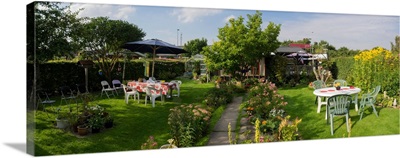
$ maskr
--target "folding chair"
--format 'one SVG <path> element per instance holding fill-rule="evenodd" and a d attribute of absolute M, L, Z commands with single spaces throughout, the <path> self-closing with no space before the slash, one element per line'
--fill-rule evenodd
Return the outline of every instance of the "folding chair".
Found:
<path fill-rule="evenodd" d="M 119 89 L 123 90 L 123 88 L 122 84 L 118 79 L 117 81 L 116 79 L 112 81 L 112 84 L 114 89 L 118 96 L 118 91 Z"/>
<path fill-rule="evenodd" d="M 55 100 L 51 100 L 48 95 L 47 92 L 43 91 L 37 91 L 38 102 L 37 102 L 38 104 L 36 108 L 39 109 L 38 107 L 41 105 L 43 107 L 43 111 L 47 112 L 46 108 L 46 104 L 47 105 L 51 106 L 52 105 L 56 102 Z M 53 110 L 54 112 L 54 109 Z"/>
<path fill-rule="evenodd" d="M 60 88 L 61 98 L 60 105 L 62 105 L 63 101 L 70 106 L 71 100 L 75 101 L 75 102 L 78 106 L 78 103 L 76 97 L 73 92 L 69 86 L 63 86 L 61 87 Z"/>
<path fill-rule="evenodd" d="M 109 99 L 109 94 L 107 93 L 111 91 L 111 93 L 114 97 L 115 96 L 114 93 L 115 89 L 110 86 L 107 81 L 101 81 L 102 89 L 101 94 L 101 98 L 104 92 L 107 96 Z"/>

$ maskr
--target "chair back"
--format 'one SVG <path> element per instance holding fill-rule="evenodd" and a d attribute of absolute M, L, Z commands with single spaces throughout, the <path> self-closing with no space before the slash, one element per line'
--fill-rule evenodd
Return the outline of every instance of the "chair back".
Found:
<path fill-rule="evenodd" d="M 50 99 L 46 91 L 42 90 L 37 90 L 37 95 L 39 102 L 47 101 L 50 100 Z"/>
<path fill-rule="evenodd" d="M 378 95 L 381 88 L 381 86 L 379 85 L 374 88 L 373 92 L 370 93 L 370 98 L 368 99 L 372 99 L 369 101 L 374 104 L 376 100 L 377 95 Z"/>
<path fill-rule="evenodd" d="M 338 80 L 334 80 L 333 85 L 337 84 L 335 83 L 340 83 L 340 86 L 343 86 L 341 87 L 346 86 L 347 86 L 347 81 L 340 79 L 336 79 Z"/>
<path fill-rule="evenodd" d="M 60 86 L 60 91 L 62 99 L 63 98 L 65 98 L 67 94 L 68 95 L 73 96 L 73 93 L 69 86 L 62 86 L 61 88 Z"/>
<path fill-rule="evenodd" d="M 114 88 L 119 87 L 121 87 L 121 82 L 118 80 L 113 80 L 112 83 Z"/>
<path fill-rule="evenodd" d="M 123 84 L 121 84 L 123 88 L 125 95 L 127 92 L 127 87 Z"/>
<path fill-rule="evenodd" d="M 321 80 L 317 80 L 313 82 L 313 88 L 316 89 L 324 88 L 325 87 L 325 83 Z"/>
<path fill-rule="evenodd" d="M 107 81 L 101 81 L 102 88 L 105 89 L 111 88 Z"/>
<path fill-rule="evenodd" d="M 349 109 L 352 99 L 351 95 L 343 94 L 338 94 L 340 95 L 335 95 L 329 98 L 328 101 L 328 113 L 336 115 L 343 115 L 348 113 L 349 111 Z"/>

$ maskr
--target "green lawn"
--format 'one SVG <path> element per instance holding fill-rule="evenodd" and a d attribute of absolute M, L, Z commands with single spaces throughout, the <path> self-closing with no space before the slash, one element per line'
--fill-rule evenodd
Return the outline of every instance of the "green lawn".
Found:
<path fill-rule="evenodd" d="M 36 129 L 34 133 L 35 149 L 35 155 L 39 156 L 102 152 L 119 151 L 140 150 L 141 144 L 145 142 L 149 136 L 154 136 L 159 145 L 166 144 L 170 136 L 167 121 L 170 109 L 181 104 L 201 104 L 204 99 L 203 96 L 214 86 L 213 83 L 200 84 L 196 81 L 190 80 L 182 80 L 181 93 L 180 98 L 174 97 L 161 102 L 157 99 L 155 108 L 152 108 L 150 102 L 146 107 L 144 104 L 144 97 L 142 94 L 140 104 L 131 100 L 127 106 L 125 103 L 122 94 L 114 98 L 108 99 L 104 96 L 98 99 L 94 102 L 105 108 L 115 119 L 115 126 L 110 129 L 106 129 L 96 134 L 90 134 L 84 137 L 77 136 L 69 131 L 65 131 L 58 129 L 53 125 L 56 115 L 51 109 L 53 107 L 48 107 L 49 116 L 41 110 L 36 111 L 35 116 Z M 317 105 L 314 103 L 315 97 L 312 90 L 305 86 L 290 88 L 280 88 L 278 92 L 283 95 L 288 103 L 285 108 L 286 112 L 293 118 L 298 117 L 303 120 L 299 125 L 299 132 L 304 140 L 339 138 L 347 137 L 346 127 L 344 117 L 335 117 L 335 132 L 332 137 L 330 133 L 330 126 L 326 123 L 325 116 L 325 107 L 321 107 L 321 113 L 317 113 Z M 351 137 L 386 135 L 400 134 L 399 119 L 400 114 L 399 109 L 377 107 L 379 119 L 372 113 L 372 109 L 368 109 L 364 114 L 364 118 L 360 121 L 359 116 L 351 105 Z M 220 117 L 224 110 L 225 106 L 215 109 L 211 119 L 211 130 Z M 205 145 L 209 139 L 207 135 L 195 145 L 200 146 Z M 69 106 L 63 105 L 62 108 L 65 109 Z M 54 107 L 58 106 L 60 102 L 57 102 Z"/>
<path fill-rule="evenodd" d="M 293 118 L 298 117 L 302 119 L 302 121 L 298 127 L 303 139 L 308 140 L 318 139 L 339 138 L 347 137 L 345 117 L 334 117 L 334 135 L 330 135 L 330 124 L 327 124 L 325 117 L 325 106 L 321 106 L 321 112 L 317 114 L 317 104 L 315 104 L 315 95 L 313 94 L 313 90 L 305 86 L 300 86 L 293 88 L 280 88 L 279 93 L 283 95 L 288 103 L 285 108 L 286 112 Z M 360 117 L 354 108 L 354 104 L 350 107 L 351 129 L 351 137 L 358 137 L 371 136 L 400 134 L 400 113 L 399 109 L 389 108 L 384 108 L 377 106 L 375 106 L 379 116 L 377 118 L 370 107 L 365 111 L 362 120 L 359 121 Z"/>
<path fill-rule="evenodd" d="M 84 137 L 77 136 L 69 131 L 65 131 L 58 129 L 53 125 L 56 115 L 51 107 L 46 108 L 49 113 L 49 116 L 39 108 L 35 115 L 36 129 L 34 133 L 35 149 L 35 155 L 39 156 L 48 155 L 72 154 L 117 151 L 140 150 L 141 144 L 145 142 L 149 136 L 154 136 L 159 145 L 166 144 L 170 137 L 169 132 L 169 128 L 167 121 L 170 109 L 178 105 L 185 104 L 201 104 L 204 95 L 209 89 L 213 87 L 213 83 L 203 84 L 199 84 L 195 81 L 187 80 L 182 80 L 181 93 L 179 98 L 175 97 L 167 99 L 163 103 L 157 98 L 155 109 L 148 100 L 147 107 L 144 103 L 144 95 L 141 95 L 140 104 L 132 100 L 126 105 L 123 98 L 123 94 L 120 93 L 119 96 L 108 99 L 104 96 L 101 98 L 97 98 L 95 102 L 106 109 L 114 117 L 115 127 L 103 130 L 99 133 L 94 134 L 90 134 Z M 212 121 L 218 120 L 222 112 L 220 112 L 213 115 Z M 202 145 L 208 141 L 208 137 L 205 137 L 198 145 Z M 68 106 L 62 105 L 63 110 L 67 110 Z M 58 100 L 54 107 L 60 105 Z M 56 96 L 54 99 L 58 99 Z"/>

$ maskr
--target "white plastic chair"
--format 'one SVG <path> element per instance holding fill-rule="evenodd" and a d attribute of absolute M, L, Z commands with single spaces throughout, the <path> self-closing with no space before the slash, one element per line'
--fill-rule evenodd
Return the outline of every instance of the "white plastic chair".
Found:
<path fill-rule="evenodd" d="M 163 99 L 162 95 L 161 84 L 157 83 L 155 84 L 149 84 L 144 88 L 146 93 L 145 101 L 145 105 L 147 105 L 147 98 L 150 97 L 150 100 L 151 98 L 153 109 L 155 106 L 155 99 L 159 97 L 161 97 L 161 101 Z"/>
<path fill-rule="evenodd" d="M 170 82 L 170 83 L 174 83 L 175 85 L 174 89 L 178 90 L 177 91 L 177 95 L 179 98 L 180 94 L 180 87 L 182 83 L 182 81 L 178 80 L 173 80 L 171 81 Z"/>
<path fill-rule="evenodd" d="M 111 91 L 112 95 L 115 96 L 113 92 L 116 90 L 110 86 L 107 81 L 101 81 L 102 89 L 101 96 L 102 98 L 103 92 L 107 95 L 108 99 L 109 97 L 108 92 Z"/>
<path fill-rule="evenodd" d="M 112 81 L 112 84 L 114 89 L 117 94 L 118 94 L 118 90 L 121 89 L 123 89 L 122 83 L 118 80 L 117 81 L 116 79 Z"/>
<path fill-rule="evenodd" d="M 121 84 L 123 88 L 125 95 L 125 103 L 128 104 L 130 95 L 132 98 L 132 95 L 135 101 L 136 99 L 136 95 L 138 99 L 138 104 L 140 100 L 139 99 L 139 93 L 136 88 L 132 87 L 128 87 L 123 84 Z"/>

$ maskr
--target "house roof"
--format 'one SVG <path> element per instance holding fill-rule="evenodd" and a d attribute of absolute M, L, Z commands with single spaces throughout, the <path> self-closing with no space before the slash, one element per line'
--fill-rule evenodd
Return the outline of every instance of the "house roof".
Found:
<path fill-rule="evenodd" d="M 288 45 L 291 47 L 298 47 L 303 49 L 307 48 L 308 50 L 310 48 L 310 44 L 304 44 L 292 43 Z"/>
<path fill-rule="evenodd" d="M 288 54 L 300 52 L 307 52 L 303 49 L 298 47 L 296 47 L 283 46 L 279 47 L 276 51 L 276 54 Z"/>

